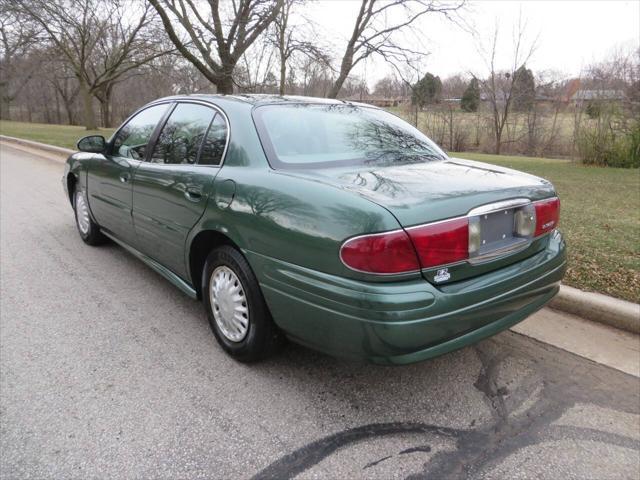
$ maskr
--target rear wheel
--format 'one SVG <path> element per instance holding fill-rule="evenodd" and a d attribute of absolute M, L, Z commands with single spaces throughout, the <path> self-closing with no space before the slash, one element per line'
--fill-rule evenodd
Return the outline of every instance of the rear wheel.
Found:
<path fill-rule="evenodd" d="M 85 194 L 82 190 L 79 189 L 74 192 L 74 209 L 77 229 L 83 241 L 88 244 L 94 246 L 103 243 L 106 239 L 100 231 L 99 226 L 92 220 Z"/>
<path fill-rule="evenodd" d="M 207 258 L 203 272 L 202 285 L 203 299 L 211 327 L 218 342 L 229 355 L 242 362 L 253 362 L 266 358 L 276 352 L 283 343 L 283 336 L 273 321 L 267 307 L 256 278 L 246 260 L 237 250 L 229 246 L 222 246 L 212 251 Z"/>

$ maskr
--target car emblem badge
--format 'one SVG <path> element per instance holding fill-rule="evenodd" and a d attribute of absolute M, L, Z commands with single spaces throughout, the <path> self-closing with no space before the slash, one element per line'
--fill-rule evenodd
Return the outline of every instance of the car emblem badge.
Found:
<path fill-rule="evenodd" d="M 437 274 L 434 277 L 434 281 L 437 282 L 441 282 L 449 280 L 451 276 L 447 268 L 445 268 L 437 270 Z"/>

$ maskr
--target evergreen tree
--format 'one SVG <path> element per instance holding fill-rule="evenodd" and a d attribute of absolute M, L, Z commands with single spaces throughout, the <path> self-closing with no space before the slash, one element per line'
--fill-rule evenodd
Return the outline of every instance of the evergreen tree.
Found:
<path fill-rule="evenodd" d="M 428 104 L 437 103 L 440 98 L 440 93 L 442 89 L 442 83 L 440 77 L 432 75 L 431 73 L 426 73 L 425 76 L 414 85 L 412 93 L 412 104 L 419 106 L 421 108 Z"/>
<path fill-rule="evenodd" d="M 515 73 L 512 92 L 513 104 L 515 110 L 522 111 L 529 111 L 533 106 L 535 99 L 535 80 L 532 71 L 527 69 L 523 64 Z"/>
<path fill-rule="evenodd" d="M 479 106 L 480 100 L 480 94 L 479 83 L 477 78 L 473 77 L 470 82 L 463 95 L 461 99 L 461 107 L 463 111 L 468 112 L 476 112 Z"/>

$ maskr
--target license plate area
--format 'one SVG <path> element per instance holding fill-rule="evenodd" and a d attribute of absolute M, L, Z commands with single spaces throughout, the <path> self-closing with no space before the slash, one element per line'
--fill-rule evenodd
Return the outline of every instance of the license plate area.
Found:
<path fill-rule="evenodd" d="M 511 244 L 514 238 L 514 209 L 508 209 L 503 211 L 488 214 L 480 216 L 480 247 L 478 253 L 481 255 L 497 249 L 502 248 Z"/>
<path fill-rule="evenodd" d="M 535 225 L 535 212 L 530 201 L 524 200 L 515 204 L 501 205 L 491 209 L 487 208 L 475 215 L 471 212 L 469 216 L 469 262 L 478 263 L 521 250 L 530 243 Z"/>

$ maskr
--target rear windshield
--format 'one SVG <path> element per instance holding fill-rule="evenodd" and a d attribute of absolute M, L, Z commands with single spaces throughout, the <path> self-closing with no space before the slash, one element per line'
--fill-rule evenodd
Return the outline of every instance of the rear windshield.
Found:
<path fill-rule="evenodd" d="M 260 138 L 270 163 L 275 168 L 316 168 L 358 165 L 389 165 L 425 162 L 446 159 L 446 154 L 421 132 L 397 117 L 385 111 L 372 108 L 341 104 L 281 104 L 256 107 L 254 117 Z"/>

